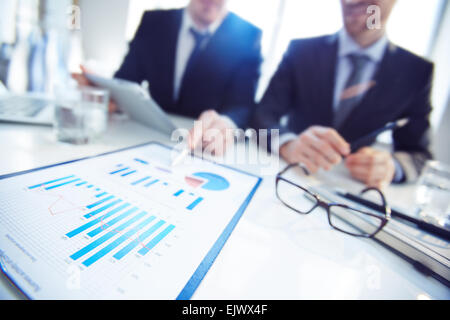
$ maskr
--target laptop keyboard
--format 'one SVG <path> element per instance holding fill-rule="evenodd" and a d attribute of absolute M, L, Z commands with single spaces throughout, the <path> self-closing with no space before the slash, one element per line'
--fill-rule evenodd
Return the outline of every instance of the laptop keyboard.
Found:
<path fill-rule="evenodd" d="M 49 101 L 44 99 L 25 97 L 9 97 L 4 99 L 0 99 L 0 116 L 11 116 L 30 117 L 34 117 L 44 108 L 49 105 Z"/>

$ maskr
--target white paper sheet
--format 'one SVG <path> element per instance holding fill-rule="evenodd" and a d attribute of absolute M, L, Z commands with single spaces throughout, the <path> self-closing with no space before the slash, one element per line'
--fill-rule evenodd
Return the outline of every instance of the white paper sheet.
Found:
<path fill-rule="evenodd" d="M 260 178 L 197 158 L 189 164 L 170 168 L 170 150 L 156 143 L 145 146 L 41 170 L 0 180 L 0 262 L 5 273 L 31 298 L 46 299 L 87 299 L 91 298 L 110 299 L 176 299 L 202 261 L 259 183 Z"/>

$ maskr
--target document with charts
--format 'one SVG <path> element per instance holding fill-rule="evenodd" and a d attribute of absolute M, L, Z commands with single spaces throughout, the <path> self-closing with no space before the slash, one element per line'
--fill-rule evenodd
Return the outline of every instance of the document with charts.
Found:
<path fill-rule="evenodd" d="M 38 299 L 189 299 L 192 295 L 232 231 L 261 182 L 259 177 L 202 159 L 190 158 L 187 164 L 170 167 L 172 149 L 159 144 L 150 143 L 142 146 L 0 178 L 0 262 L 3 273 L 29 298 Z"/>

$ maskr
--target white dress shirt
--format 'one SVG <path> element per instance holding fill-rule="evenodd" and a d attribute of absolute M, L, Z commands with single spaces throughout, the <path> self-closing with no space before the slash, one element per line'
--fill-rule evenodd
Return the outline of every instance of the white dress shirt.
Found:
<path fill-rule="evenodd" d="M 194 29 L 200 33 L 207 33 L 211 36 L 215 33 L 222 23 L 227 14 L 218 19 L 207 28 L 205 29 L 200 29 L 194 22 L 190 14 L 188 9 L 184 9 L 183 13 L 182 22 L 180 30 L 178 37 L 176 53 L 175 67 L 174 86 L 174 97 L 177 101 L 179 93 L 186 66 L 190 56 L 195 46 L 195 39 L 190 31 L 190 27 Z"/>

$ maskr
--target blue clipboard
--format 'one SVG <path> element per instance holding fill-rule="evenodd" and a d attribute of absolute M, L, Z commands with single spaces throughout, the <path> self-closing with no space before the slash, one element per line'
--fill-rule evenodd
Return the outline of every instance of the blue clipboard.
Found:
<path fill-rule="evenodd" d="M 257 178 L 257 182 L 237 211 L 222 233 L 211 248 L 185 286 L 175 300 L 190 300 L 193 295 L 219 254 L 228 239 L 235 228 L 263 180 L 261 177 L 241 170 L 206 159 L 201 159 L 204 161 L 210 162 L 228 169 L 239 172 L 243 174 Z M 146 143 L 113 151 L 97 155 L 68 161 L 15 173 L 0 176 L 0 180 L 1 180 L 50 168 L 65 165 L 111 154 L 119 153 L 125 151 L 141 147 L 152 145 L 157 145 L 170 150 L 174 149 L 158 142 L 149 142 Z M 30 299 L 30 298 L 8 275 L 0 263 L 0 268 L 2 272 L 8 279 L 26 298 Z"/>

